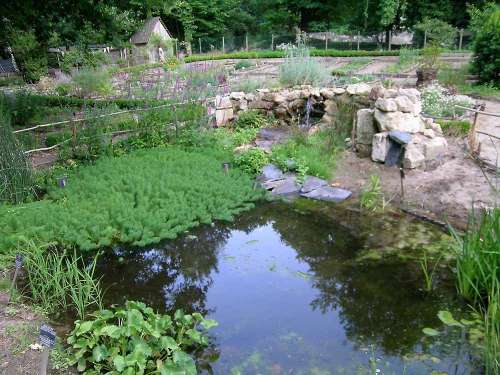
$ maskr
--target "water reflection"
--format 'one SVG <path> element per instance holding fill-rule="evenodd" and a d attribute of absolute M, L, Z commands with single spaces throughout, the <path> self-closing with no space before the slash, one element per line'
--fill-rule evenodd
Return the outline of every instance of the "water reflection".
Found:
<path fill-rule="evenodd" d="M 430 347 L 421 330 L 428 326 L 439 327 L 436 312 L 454 305 L 453 294 L 443 283 L 434 295 L 423 294 L 419 289 L 422 282 L 418 267 L 412 262 L 355 262 L 356 257 L 368 248 L 397 246 L 402 252 L 410 251 L 401 245 L 402 238 L 412 237 L 409 247 L 413 249 L 443 236 L 434 229 L 404 218 L 384 219 L 365 218 L 355 212 L 319 206 L 312 212 L 301 207 L 293 209 L 287 204 L 277 203 L 263 206 L 241 216 L 234 223 L 201 227 L 178 239 L 150 249 L 116 248 L 101 258 L 99 271 L 108 290 L 106 296 L 108 303 L 121 303 L 127 299 L 141 300 L 163 311 L 172 311 L 179 308 L 189 311 L 199 311 L 219 321 L 220 325 L 214 332 L 214 341 L 219 347 L 221 358 L 213 367 L 215 373 L 310 373 L 325 371 L 352 373 L 369 361 L 369 348 L 373 348 L 394 372 L 421 373 L 430 369 L 447 370 L 455 365 L 457 374 L 468 374 L 467 346 L 459 340 L 439 347 Z M 402 357 L 429 352 L 440 360 L 407 363 Z"/>

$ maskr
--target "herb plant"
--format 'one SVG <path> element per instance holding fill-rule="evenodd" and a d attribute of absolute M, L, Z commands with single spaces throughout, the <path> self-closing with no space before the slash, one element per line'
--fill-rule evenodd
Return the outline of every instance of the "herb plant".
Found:
<path fill-rule="evenodd" d="M 95 314 L 93 320 L 75 321 L 75 327 L 67 339 L 70 348 L 72 364 L 76 364 L 79 371 L 88 374 L 174 374 L 197 375 L 195 360 L 188 354 L 207 346 L 209 342 L 205 332 L 218 324 L 213 320 L 205 320 L 200 313 L 186 314 L 181 310 L 177 310 L 173 317 L 156 313 L 151 308 L 140 302 L 128 301 L 124 308 L 112 308 L 108 310 L 102 310 Z"/>

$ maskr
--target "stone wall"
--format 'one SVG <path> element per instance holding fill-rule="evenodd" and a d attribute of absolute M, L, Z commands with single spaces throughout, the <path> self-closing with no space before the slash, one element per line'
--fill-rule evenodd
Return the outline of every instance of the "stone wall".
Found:
<path fill-rule="evenodd" d="M 360 156 L 369 157 L 378 162 L 394 164 L 395 157 L 402 162 L 405 168 L 427 167 L 440 161 L 446 152 L 447 144 L 439 125 L 422 118 L 421 109 L 420 92 L 415 89 L 386 89 L 380 86 L 373 86 L 363 83 L 350 85 L 345 88 L 338 87 L 318 88 L 306 86 L 278 90 L 260 89 L 252 93 L 234 92 L 226 96 L 217 96 L 215 114 L 217 127 L 230 124 L 240 112 L 251 109 L 261 111 L 273 116 L 283 125 L 303 124 L 307 107 L 319 126 L 335 126 L 335 118 L 339 115 L 339 103 L 349 103 L 356 111 L 351 143 Z"/>

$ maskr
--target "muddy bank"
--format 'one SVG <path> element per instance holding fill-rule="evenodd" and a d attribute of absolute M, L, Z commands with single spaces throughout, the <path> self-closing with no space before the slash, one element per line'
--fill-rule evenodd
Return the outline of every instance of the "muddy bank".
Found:
<path fill-rule="evenodd" d="M 413 211 L 430 218 L 451 224 L 461 229 L 465 228 L 469 212 L 474 204 L 474 208 L 493 207 L 495 200 L 495 193 L 488 182 L 487 178 L 495 184 L 495 176 L 489 173 L 484 174 L 480 167 L 468 157 L 463 139 L 448 139 L 449 147 L 447 156 L 437 168 L 432 170 L 413 170 L 405 171 L 406 177 L 404 181 L 405 198 L 404 204 Z M 400 205 L 401 199 L 401 184 L 399 169 L 372 162 L 370 158 L 361 158 L 351 151 L 346 151 L 339 163 L 332 183 L 353 191 L 354 199 L 359 198 L 363 188 L 368 185 L 371 175 L 379 175 L 382 187 L 386 200 L 390 200 L 396 206 Z"/>

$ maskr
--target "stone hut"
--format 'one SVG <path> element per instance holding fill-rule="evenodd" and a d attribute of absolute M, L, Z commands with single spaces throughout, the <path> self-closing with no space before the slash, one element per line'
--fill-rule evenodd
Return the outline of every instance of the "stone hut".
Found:
<path fill-rule="evenodd" d="M 135 63 L 153 63 L 162 61 L 174 54 L 173 45 L 174 40 L 166 27 L 163 23 L 160 17 L 153 17 L 146 20 L 142 28 L 135 33 L 130 39 L 132 46 L 132 55 Z"/>

